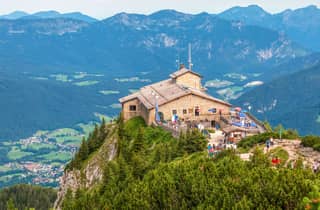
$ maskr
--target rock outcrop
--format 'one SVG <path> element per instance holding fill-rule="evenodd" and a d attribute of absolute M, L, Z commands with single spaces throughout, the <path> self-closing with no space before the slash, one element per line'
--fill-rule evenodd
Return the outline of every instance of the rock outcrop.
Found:
<path fill-rule="evenodd" d="M 117 136 L 114 131 L 115 129 L 113 126 L 110 133 L 106 139 L 104 143 L 98 151 L 89 156 L 81 170 L 76 169 L 69 171 L 67 170 L 60 179 L 60 186 L 58 192 L 57 199 L 54 205 L 54 209 L 60 210 L 63 202 L 63 199 L 69 189 L 74 193 L 79 189 L 88 189 L 92 187 L 97 183 L 102 182 L 103 174 L 103 169 L 107 162 L 113 160 L 117 153 Z"/>

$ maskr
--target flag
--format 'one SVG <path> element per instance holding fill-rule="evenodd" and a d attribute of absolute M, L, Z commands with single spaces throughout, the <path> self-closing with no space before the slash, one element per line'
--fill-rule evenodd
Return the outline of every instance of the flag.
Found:
<path fill-rule="evenodd" d="M 155 120 L 156 122 L 160 122 L 162 120 L 160 118 L 158 109 L 159 109 L 157 100 L 156 99 L 155 110 Z"/>

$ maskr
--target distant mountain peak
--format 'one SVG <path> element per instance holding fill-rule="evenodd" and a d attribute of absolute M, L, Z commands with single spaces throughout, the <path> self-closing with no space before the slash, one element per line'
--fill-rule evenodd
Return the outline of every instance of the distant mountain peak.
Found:
<path fill-rule="evenodd" d="M 316 12 L 320 12 L 320 9 L 315 5 L 309 5 L 309 6 L 302 8 L 297 9 L 292 12 L 300 12 L 307 13 L 312 12 L 312 13 Z"/>
<path fill-rule="evenodd" d="M 249 22 L 263 21 L 264 18 L 271 16 L 271 14 L 267 12 L 262 8 L 257 5 L 248 5 L 250 6 L 243 7 L 239 6 L 233 7 L 217 15 L 219 16 L 219 17 L 230 20 L 237 20 L 247 22 L 249 18 L 250 19 Z"/>
<path fill-rule="evenodd" d="M 233 7 L 223 12 L 224 13 L 229 11 L 230 12 L 234 11 L 235 12 L 249 12 L 264 13 L 268 14 L 268 12 L 267 12 L 262 8 L 260 6 L 256 5 L 252 4 L 254 5 L 250 5 L 243 7 L 239 6 Z"/>
<path fill-rule="evenodd" d="M 16 11 L 12 12 L 8 14 L 0 16 L 0 19 L 18 19 L 25 16 L 28 16 L 29 14 L 23 11 Z"/>
<path fill-rule="evenodd" d="M 173 9 L 165 9 L 167 10 L 162 10 L 152 13 L 150 16 L 154 18 L 161 18 L 165 17 L 168 18 L 177 17 L 186 16 L 190 16 L 190 14 L 183 13 L 175 10 Z"/>
<path fill-rule="evenodd" d="M 320 9 L 315 5 L 310 5 L 304 8 L 311 9 L 318 9 L 316 10 Z"/>
<path fill-rule="evenodd" d="M 90 23 L 98 21 L 98 20 L 90 16 L 84 14 L 80 12 L 70 12 L 72 13 L 68 13 L 62 14 L 62 17 L 70 18 L 83 21 Z"/>
<path fill-rule="evenodd" d="M 265 12 L 265 10 L 261 7 L 259 5 L 253 4 L 252 5 L 248 5 L 246 8 L 253 10 L 261 11 Z"/>
<path fill-rule="evenodd" d="M 7 14 L 10 15 L 27 15 L 29 14 L 23 11 L 14 11 L 14 12 Z"/>
<path fill-rule="evenodd" d="M 142 18 L 143 17 L 145 17 L 145 15 L 137 14 L 122 12 L 104 20 L 104 22 L 116 23 L 119 24 L 127 26 L 135 26 L 141 24 Z"/>
<path fill-rule="evenodd" d="M 33 14 L 33 16 L 38 16 L 42 18 L 54 18 L 60 15 L 60 13 L 56 11 L 50 10 L 48 11 L 41 11 Z"/>
<path fill-rule="evenodd" d="M 79 12 L 64 13 L 64 14 L 58 12 L 53 10 L 48 10 L 50 11 L 43 11 L 37 12 L 33 14 L 29 14 L 25 12 L 21 11 L 16 11 L 6 15 L 0 16 L 0 19 L 9 19 L 13 20 L 22 18 L 25 19 L 43 19 L 62 18 L 69 18 L 77 20 L 79 20 L 90 23 L 98 21 L 98 20 L 87 15 L 83 14 Z"/>

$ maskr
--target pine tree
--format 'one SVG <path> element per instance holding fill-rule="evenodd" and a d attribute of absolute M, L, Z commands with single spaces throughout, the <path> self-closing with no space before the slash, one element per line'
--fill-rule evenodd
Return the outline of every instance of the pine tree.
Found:
<path fill-rule="evenodd" d="M 82 140 L 82 142 L 78 152 L 79 154 L 79 159 L 82 161 L 87 159 L 89 154 L 89 150 L 87 142 L 84 137 Z"/>
<path fill-rule="evenodd" d="M 255 167 L 259 166 L 268 167 L 271 165 L 270 161 L 266 155 L 264 155 L 262 150 L 258 148 L 255 148 L 253 152 L 253 154 L 250 158 L 251 160 L 250 162 L 251 166 Z"/>
<path fill-rule="evenodd" d="M 141 155 L 135 154 L 133 154 L 131 159 L 131 163 L 133 171 L 133 176 L 138 178 L 141 179 L 142 179 L 145 173 L 145 170 L 147 166 L 146 167 L 146 162 Z"/>
<path fill-rule="evenodd" d="M 129 174 L 128 164 L 124 159 L 122 155 L 120 155 L 118 160 L 119 166 L 119 181 L 124 181 Z"/>
<path fill-rule="evenodd" d="M 188 154 L 195 152 L 202 151 L 205 149 L 207 142 L 205 138 L 199 131 L 194 129 L 195 130 L 189 131 L 187 131 L 185 138 L 185 142 L 184 149 Z"/>
<path fill-rule="evenodd" d="M 144 145 L 143 129 L 144 128 L 139 128 L 137 136 L 134 140 L 133 143 L 131 151 L 136 153 L 138 152 L 142 152 L 143 154 L 144 148 L 145 150 Z"/>
<path fill-rule="evenodd" d="M 179 137 L 176 150 L 177 152 L 176 151 L 177 156 L 182 156 L 186 154 L 185 148 L 187 144 L 186 139 L 187 134 L 182 132 L 181 132 L 179 136 Z M 191 131 L 187 130 L 187 133 Z"/>
<path fill-rule="evenodd" d="M 64 200 L 62 204 L 62 209 L 67 210 L 73 210 L 74 208 L 74 201 L 73 194 L 70 188 L 68 188 L 64 198 Z"/>
<path fill-rule="evenodd" d="M 17 210 L 17 208 L 15 208 L 14 202 L 12 198 L 10 198 L 7 202 L 7 210 Z"/>
<path fill-rule="evenodd" d="M 108 131 L 106 127 L 106 123 L 104 118 L 103 117 L 102 122 L 99 128 L 98 136 L 96 144 L 97 148 L 100 148 L 101 146 L 104 142 L 106 137 L 107 137 L 108 133 Z"/>
<path fill-rule="evenodd" d="M 102 121 L 99 129 L 99 133 L 100 135 L 104 135 L 106 130 L 106 123 L 105 118 L 102 118 Z"/>
<path fill-rule="evenodd" d="M 99 146 L 98 139 L 99 133 L 99 129 L 97 124 L 96 123 L 94 130 L 91 134 L 89 140 L 88 138 L 88 142 L 89 154 L 93 153 Z"/>
<path fill-rule="evenodd" d="M 118 127 L 117 133 L 118 133 L 119 140 L 123 140 L 125 136 L 124 124 L 123 113 L 121 112 L 117 121 Z"/>

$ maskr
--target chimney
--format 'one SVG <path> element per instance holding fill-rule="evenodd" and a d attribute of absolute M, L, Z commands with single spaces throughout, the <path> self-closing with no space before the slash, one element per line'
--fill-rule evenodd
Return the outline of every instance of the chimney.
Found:
<path fill-rule="evenodd" d="M 180 70 L 186 67 L 185 66 L 184 64 L 180 64 L 179 69 Z"/>

